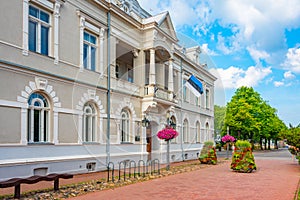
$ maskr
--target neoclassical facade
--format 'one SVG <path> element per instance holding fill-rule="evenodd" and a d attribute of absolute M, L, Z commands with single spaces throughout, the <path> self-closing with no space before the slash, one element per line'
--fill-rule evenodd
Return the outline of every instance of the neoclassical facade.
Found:
<path fill-rule="evenodd" d="M 196 159 L 204 141 L 213 140 L 214 124 L 214 82 L 217 78 L 209 73 L 206 65 L 200 63 L 199 58 L 201 51 L 198 46 L 187 48 L 180 46 L 169 13 L 165 12 L 154 16 L 145 11 L 136 0 L 13 0 L 0 2 L 0 84 L 0 180 L 16 177 L 24 177 L 36 174 L 59 173 L 84 173 L 105 170 L 108 162 L 116 163 L 125 160 L 137 160 L 159 159 L 161 163 L 166 162 L 166 142 L 158 139 L 155 134 L 172 121 L 180 135 L 171 141 L 170 158 L 171 162 Z M 199 97 L 195 96 L 184 84 L 192 74 L 202 82 L 204 93 Z M 143 120 L 148 120 L 148 126 L 143 126 Z"/>

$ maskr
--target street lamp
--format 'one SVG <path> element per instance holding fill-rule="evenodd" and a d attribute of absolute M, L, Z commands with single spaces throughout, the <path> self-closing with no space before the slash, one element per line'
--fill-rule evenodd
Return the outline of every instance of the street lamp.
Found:
<path fill-rule="evenodd" d="M 150 122 L 146 117 L 145 115 L 144 118 L 142 121 L 142 126 L 144 127 L 148 127 L 150 123 Z"/>

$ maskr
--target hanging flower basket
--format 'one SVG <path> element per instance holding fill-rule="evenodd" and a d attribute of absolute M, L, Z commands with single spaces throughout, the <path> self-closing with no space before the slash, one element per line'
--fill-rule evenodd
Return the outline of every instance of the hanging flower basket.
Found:
<path fill-rule="evenodd" d="M 233 136 L 229 135 L 226 135 L 221 138 L 222 142 L 227 143 L 236 141 L 235 140 L 235 138 Z"/>
<path fill-rule="evenodd" d="M 157 137 L 160 139 L 162 139 L 166 141 L 176 138 L 179 134 L 177 131 L 170 127 L 167 127 L 161 130 L 157 133 Z"/>

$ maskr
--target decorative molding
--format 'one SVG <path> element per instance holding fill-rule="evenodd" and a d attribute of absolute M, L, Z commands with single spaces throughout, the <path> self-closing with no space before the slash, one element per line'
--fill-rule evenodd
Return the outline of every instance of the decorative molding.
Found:
<path fill-rule="evenodd" d="M 56 93 L 53 89 L 53 86 L 49 85 L 47 79 L 38 77 L 35 77 L 35 81 L 30 81 L 28 85 L 26 86 L 25 87 L 23 91 L 21 91 L 21 95 L 19 96 L 17 96 L 17 101 L 21 103 L 26 103 L 26 105 L 31 94 L 37 91 L 42 91 L 47 94 L 49 98 L 51 98 L 53 105 L 54 108 L 59 108 L 61 107 L 61 103 L 56 95 Z"/>
<path fill-rule="evenodd" d="M 47 86 L 48 82 L 47 79 L 42 78 L 38 77 L 35 77 L 36 88 L 40 90 L 45 90 Z M 52 94 L 51 96 L 53 97 Z"/>
<path fill-rule="evenodd" d="M 124 98 L 124 99 L 119 105 L 118 110 L 117 108 L 115 115 L 116 113 L 116 116 L 120 117 L 121 115 L 121 113 L 122 109 L 127 108 L 129 109 L 132 117 L 132 119 L 134 122 L 136 118 L 137 118 L 135 110 L 133 104 L 131 103 L 129 98 Z"/>
<path fill-rule="evenodd" d="M 78 111 L 82 111 L 85 104 L 86 103 L 89 101 L 92 101 L 97 104 L 98 108 L 98 109 L 100 112 L 100 114 L 105 114 L 105 110 L 103 106 L 99 96 L 96 95 L 96 91 L 94 90 L 87 90 L 87 93 L 84 93 L 82 97 L 81 98 L 81 99 L 76 106 L 76 108 Z"/>

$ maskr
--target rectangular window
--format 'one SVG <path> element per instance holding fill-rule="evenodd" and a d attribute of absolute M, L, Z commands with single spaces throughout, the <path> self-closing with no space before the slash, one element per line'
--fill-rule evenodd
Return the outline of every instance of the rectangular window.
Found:
<path fill-rule="evenodd" d="M 209 94 L 210 96 L 209 91 L 209 90 L 206 90 L 206 108 L 209 109 L 210 107 L 210 101 Z"/>
<path fill-rule="evenodd" d="M 87 69 L 94 71 L 96 70 L 96 55 L 97 47 L 96 43 L 97 39 L 96 36 L 93 35 L 87 32 L 84 32 L 84 36 L 83 53 L 83 60 L 84 68 Z"/>
<path fill-rule="evenodd" d="M 37 23 L 30 21 L 29 22 L 29 50 L 31 51 L 35 51 L 36 53 L 37 39 Z"/>
<path fill-rule="evenodd" d="M 50 36 L 49 30 L 51 25 L 50 22 L 50 15 L 46 12 L 30 5 L 29 8 L 29 13 L 28 38 L 29 50 L 32 51 L 40 53 L 44 55 L 49 55 L 49 34 Z"/>

